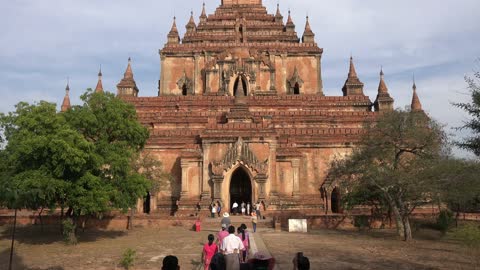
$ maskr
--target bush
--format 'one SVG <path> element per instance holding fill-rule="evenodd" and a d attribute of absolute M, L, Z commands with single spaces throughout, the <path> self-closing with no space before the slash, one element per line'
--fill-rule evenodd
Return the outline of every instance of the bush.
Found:
<path fill-rule="evenodd" d="M 124 268 L 128 270 L 129 269 L 134 265 L 134 263 L 136 255 L 136 251 L 132 249 L 128 248 L 123 254 L 120 263 Z"/>
<path fill-rule="evenodd" d="M 62 221 L 62 231 L 64 240 L 67 244 L 72 245 L 76 245 L 78 242 L 75 232 L 76 230 L 76 226 L 72 220 L 73 219 L 66 219 Z"/>
<path fill-rule="evenodd" d="M 369 217 L 364 215 L 360 215 L 362 216 L 354 216 L 354 226 L 360 229 L 370 228 L 368 227 L 370 227 Z"/>
<path fill-rule="evenodd" d="M 448 210 L 441 210 L 438 217 L 435 226 L 438 230 L 445 234 L 451 227 L 455 221 L 454 216 L 452 212 Z"/>

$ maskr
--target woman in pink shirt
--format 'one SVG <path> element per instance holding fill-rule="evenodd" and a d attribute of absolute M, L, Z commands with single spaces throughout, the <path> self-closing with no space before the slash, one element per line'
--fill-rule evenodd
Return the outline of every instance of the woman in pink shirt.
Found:
<path fill-rule="evenodd" d="M 209 234 L 208 237 L 208 243 L 205 244 L 203 248 L 203 255 L 204 269 L 208 270 L 209 268 L 212 257 L 218 252 L 218 248 L 216 244 L 214 243 L 213 243 L 215 238 L 213 234 Z"/>

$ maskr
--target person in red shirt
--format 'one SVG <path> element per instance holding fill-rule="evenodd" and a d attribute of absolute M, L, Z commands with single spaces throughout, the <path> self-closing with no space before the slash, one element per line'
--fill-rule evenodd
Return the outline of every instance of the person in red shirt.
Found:
<path fill-rule="evenodd" d="M 209 234 L 208 237 L 208 243 L 205 244 L 203 248 L 203 255 L 202 257 L 204 265 L 204 269 L 210 269 L 210 263 L 212 259 L 213 256 L 218 252 L 218 248 L 216 244 L 214 243 L 213 243 L 215 238 L 213 234 Z"/>

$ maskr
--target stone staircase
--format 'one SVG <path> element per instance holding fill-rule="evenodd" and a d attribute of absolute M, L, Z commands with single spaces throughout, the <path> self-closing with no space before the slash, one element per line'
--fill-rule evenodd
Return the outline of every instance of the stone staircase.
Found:
<path fill-rule="evenodd" d="M 252 226 L 251 219 L 249 216 L 243 216 L 239 215 L 235 216 L 231 215 L 233 216 L 230 216 L 231 223 L 236 227 L 240 226 L 242 223 L 246 224 L 249 229 L 251 230 Z M 222 217 L 217 217 L 213 218 L 209 217 L 206 217 L 202 218 L 202 225 L 206 228 L 214 228 L 219 229 L 221 226 L 221 221 Z M 260 228 L 274 228 L 274 226 L 272 218 L 267 217 L 264 219 L 258 219 L 257 223 L 257 227 Z"/>

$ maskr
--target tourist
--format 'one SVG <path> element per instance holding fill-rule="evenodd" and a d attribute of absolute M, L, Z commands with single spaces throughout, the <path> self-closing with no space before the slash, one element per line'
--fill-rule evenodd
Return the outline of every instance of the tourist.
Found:
<path fill-rule="evenodd" d="M 257 224 L 258 219 L 257 218 L 256 212 L 252 212 L 251 217 L 252 225 L 254 234 L 256 232 Z"/>
<path fill-rule="evenodd" d="M 265 219 L 267 209 L 266 206 L 265 202 L 262 200 L 261 203 L 261 209 L 263 212 L 262 218 Z"/>
<path fill-rule="evenodd" d="M 275 266 L 275 259 L 273 258 L 269 255 L 261 251 L 257 251 L 254 255 L 252 259 L 248 260 L 249 266 L 250 264 L 250 269 L 255 270 L 261 270 L 259 269 L 266 270 L 273 270 Z"/>
<path fill-rule="evenodd" d="M 309 270 L 310 268 L 310 263 L 308 257 L 303 256 L 303 254 L 302 252 L 298 252 L 292 261 L 293 263 L 293 269 L 296 270 Z"/>
<path fill-rule="evenodd" d="M 218 252 L 212 258 L 210 265 L 210 270 L 226 270 L 226 266 L 225 257 L 222 253 Z M 209 269 L 204 269 L 207 270 Z"/>
<path fill-rule="evenodd" d="M 180 266 L 178 264 L 178 259 L 176 256 L 168 255 L 163 260 L 162 270 L 179 270 L 180 268 Z"/>
<path fill-rule="evenodd" d="M 250 212 L 251 208 L 250 202 L 247 202 L 246 209 L 246 213 L 249 217 L 250 216 Z"/>
<path fill-rule="evenodd" d="M 223 241 L 224 238 L 229 235 L 227 228 L 228 228 L 227 224 L 222 224 L 222 229 L 218 232 L 217 237 L 217 242 L 219 246 L 220 246 Z"/>
<path fill-rule="evenodd" d="M 257 217 L 261 219 L 261 214 L 260 209 L 261 205 L 259 201 L 258 200 L 255 206 L 256 213 Z"/>
<path fill-rule="evenodd" d="M 243 225 L 245 224 L 243 224 L 237 229 L 238 237 L 241 239 L 244 246 L 244 250 L 242 251 L 241 252 L 240 262 L 243 263 L 245 263 L 247 258 L 248 253 L 250 244 L 249 239 L 249 237 Z"/>
<path fill-rule="evenodd" d="M 204 269 L 209 269 L 212 257 L 218 252 L 218 248 L 216 244 L 212 242 L 215 240 L 213 239 L 215 239 L 213 234 L 209 234 L 208 237 L 208 243 L 205 244 L 203 248 L 203 255 L 202 257 L 204 265 Z"/>
<path fill-rule="evenodd" d="M 196 205 L 195 212 L 195 216 L 198 216 L 199 212 L 200 214 L 201 207 L 199 201 Z"/>
<path fill-rule="evenodd" d="M 235 235 L 235 227 L 231 225 L 228 229 L 229 235 L 223 239 L 221 247 L 221 252 L 225 255 L 226 267 L 227 270 L 240 270 L 240 264 L 239 259 L 240 251 L 244 250 L 244 246 L 240 238 Z"/>
<path fill-rule="evenodd" d="M 223 218 L 221 219 L 221 223 L 222 227 L 224 225 L 226 225 L 226 229 L 227 228 L 231 225 L 231 221 L 229 217 L 229 214 L 226 212 L 223 213 Z"/>
<path fill-rule="evenodd" d="M 218 217 L 220 217 L 221 209 L 222 209 L 221 204 L 217 199 L 217 213 Z"/>
<path fill-rule="evenodd" d="M 238 206 L 238 204 L 235 200 L 232 206 L 232 212 L 235 216 L 237 213 L 239 204 Z"/>
<path fill-rule="evenodd" d="M 242 216 L 245 215 L 246 207 L 246 205 L 244 201 L 242 201 L 241 206 L 241 210 Z"/>
<path fill-rule="evenodd" d="M 217 208 L 216 204 L 212 203 L 211 212 L 211 218 L 215 218 L 215 216 L 217 212 Z"/>

